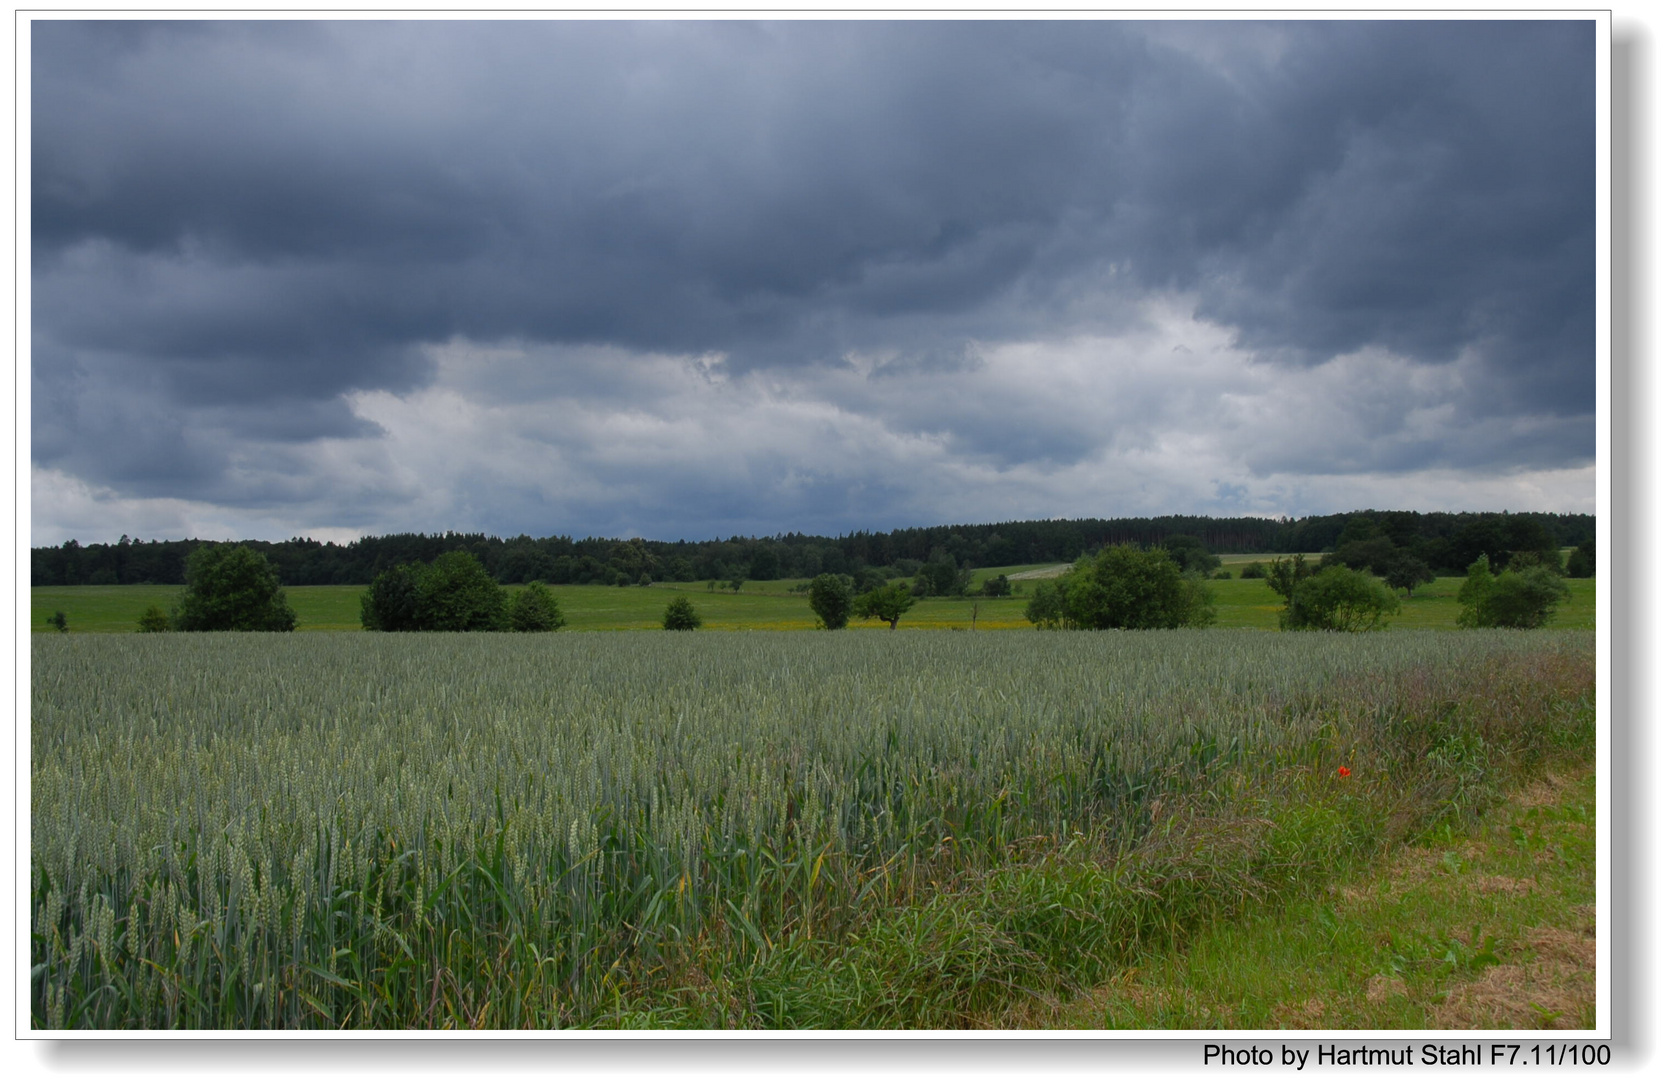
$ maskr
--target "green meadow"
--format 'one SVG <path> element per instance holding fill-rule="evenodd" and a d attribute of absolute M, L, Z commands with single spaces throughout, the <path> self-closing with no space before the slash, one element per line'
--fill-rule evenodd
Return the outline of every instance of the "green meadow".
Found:
<path fill-rule="evenodd" d="M 794 591 L 805 579 L 747 582 L 739 592 L 705 582 L 618 587 L 575 585 L 553 586 L 569 631 L 659 629 L 664 608 L 676 591 L 689 595 L 704 621 L 703 631 L 770 630 L 812 630 L 817 628 L 805 594 Z M 57 610 L 66 613 L 70 633 L 135 632 L 140 614 L 152 604 L 167 610 L 179 601 L 181 586 L 40 586 L 31 590 L 31 624 L 35 633 L 54 632 L 47 621 Z M 926 598 L 909 611 L 900 624 L 902 629 L 1031 630 L 1024 613 L 1028 597 L 1040 580 L 1016 581 L 1011 598 Z M 302 631 L 360 631 L 360 585 L 346 586 L 295 586 L 285 589 Z M 1276 630 L 1281 600 L 1261 579 L 1213 580 L 1217 627 Z M 1458 613 L 1457 592 L 1464 578 L 1441 578 L 1402 598 L 1402 607 L 1391 628 L 1454 629 Z M 1596 579 L 1569 579 L 1570 596 L 1558 610 L 1553 629 L 1595 629 Z M 974 585 L 1001 573 L 1010 575 L 1048 568 L 1051 564 L 980 569 L 973 576 Z M 1223 564 L 1234 571 L 1245 562 L 1268 560 L 1269 556 L 1223 556 Z M 878 631 L 888 627 L 875 620 L 850 623 L 856 631 Z"/>

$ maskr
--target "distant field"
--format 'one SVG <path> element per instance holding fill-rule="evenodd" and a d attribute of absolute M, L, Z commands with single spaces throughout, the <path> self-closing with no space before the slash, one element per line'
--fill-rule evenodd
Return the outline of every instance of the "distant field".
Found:
<path fill-rule="evenodd" d="M 737 595 L 721 586 L 711 591 L 707 582 L 620 587 L 590 586 L 553 586 L 569 630 L 626 630 L 658 628 L 672 592 L 688 594 L 703 619 L 705 631 L 757 629 L 795 630 L 816 628 L 805 594 L 791 591 L 806 579 L 787 580 L 746 583 Z M 71 632 L 134 632 L 140 614 L 153 603 L 166 610 L 179 601 L 180 586 L 40 586 L 31 590 L 31 625 L 36 633 L 52 632 L 46 621 L 56 611 L 65 611 Z M 1020 581 L 1012 598 L 923 599 L 902 619 L 901 628 L 973 629 L 979 630 L 1030 629 L 1024 615 L 1027 598 L 1040 581 Z M 365 586 L 295 586 L 285 591 L 304 631 L 360 631 L 359 605 Z M 1213 581 L 1218 627 L 1276 629 L 1281 601 L 1260 579 L 1236 579 Z M 1457 593 L 1464 578 L 1440 578 L 1404 600 L 1392 627 L 1453 629 L 1458 612 Z M 1571 594 L 1552 625 L 1555 629 L 1595 629 L 1596 579 L 1569 579 Z M 974 581 L 1051 567 L 1053 563 L 976 570 Z M 1270 556 L 1222 556 L 1224 566 L 1234 567 L 1243 562 L 1269 560 Z M 874 631 L 888 629 L 885 624 L 872 620 L 851 622 L 851 629 Z"/>

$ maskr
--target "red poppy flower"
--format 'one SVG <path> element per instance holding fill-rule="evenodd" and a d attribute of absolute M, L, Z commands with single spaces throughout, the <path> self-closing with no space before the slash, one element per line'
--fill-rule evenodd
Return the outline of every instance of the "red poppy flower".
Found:
<path fill-rule="evenodd" d="M 1346 766 L 1340 766 L 1338 770 L 1339 777 L 1347 777 L 1351 775 L 1351 770 Z"/>

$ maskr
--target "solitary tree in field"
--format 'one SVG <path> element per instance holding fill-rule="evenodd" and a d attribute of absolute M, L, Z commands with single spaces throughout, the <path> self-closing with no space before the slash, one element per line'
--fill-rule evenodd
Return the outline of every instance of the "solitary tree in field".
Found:
<path fill-rule="evenodd" d="M 169 622 L 167 614 L 157 605 L 151 605 L 145 609 L 138 620 L 138 630 L 143 633 L 150 633 L 165 632 L 169 630 Z"/>
<path fill-rule="evenodd" d="M 1405 589 L 1408 597 L 1412 597 L 1415 587 L 1435 580 L 1435 574 L 1423 560 L 1409 553 L 1399 553 L 1393 560 L 1384 576 L 1386 582 L 1392 587 Z"/>
<path fill-rule="evenodd" d="M 62 610 L 55 611 L 53 615 L 47 618 L 46 622 L 56 628 L 59 633 L 67 633 L 68 627 L 68 620 L 66 615 Z"/>
<path fill-rule="evenodd" d="M 1088 629 L 1152 629 L 1207 626 L 1214 620 L 1212 597 L 1207 586 L 1199 578 L 1183 576 L 1166 549 L 1143 551 L 1130 545 L 1112 545 L 1078 566 L 1062 579 L 1062 612 L 1065 625 Z"/>
<path fill-rule="evenodd" d="M 665 608 L 662 625 L 665 630 L 695 630 L 701 626 L 702 620 L 688 598 L 683 595 L 677 595 Z"/>
<path fill-rule="evenodd" d="M 1400 608 L 1399 600 L 1391 589 L 1365 571 L 1352 570 L 1342 565 L 1333 565 L 1305 578 L 1296 584 L 1280 622 L 1281 629 L 1290 630 L 1324 630 L 1344 632 L 1359 632 L 1381 628 Z"/>
<path fill-rule="evenodd" d="M 544 632 L 556 630 L 565 624 L 565 620 L 551 591 L 542 583 L 537 581 L 529 584 L 512 602 L 510 612 L 510 627 L 514 632 Z"/>
<path fill-rule="evenodd" d="M 175 622 L 176 628 L 185 631 L 292 631 L 296 624 L 296 616 L 288 604 L 275 571 L 264 555 L 246 546 L 222 544 L 198 547 L 186 560 L 186 586 Z"/>
<path fill-rule="evenodd" d="M 810 605 L 824 629 L 841 629 L 846 626 L 855 606 L 852 587 L 847 578 L 836 574 L 821 574 L 813 579 L 809 588 Z"/>
<path fill-rule="evenodd" d="M 854 613 L 861 618 L 876 618 L 888 622 L 892 630 L 897 628 L 899 620 L 916 602 L 910 587 L 903 582 L 878 587 L 862 595 L 856 602 Z"/>

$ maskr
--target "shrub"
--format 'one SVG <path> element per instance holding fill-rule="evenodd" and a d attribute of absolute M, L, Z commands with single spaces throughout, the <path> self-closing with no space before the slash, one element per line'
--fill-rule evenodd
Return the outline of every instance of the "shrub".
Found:
<path fill-rule="evenodd" d="M 834 574 L 821 574 L 811 581 L 809 590 L 810 606 L 824 629 L 834 630 L 844 628 L 847 624 L 854 607 L 852 585 L 847 577 Z"/>
<path fill-rule="evenodd" d="M 530 584 L 512 602 L 510 610 L 510 627 L 514 632 L 546 632 L 556 630 L 565 624 L 565 620 L 551 591 L 542 583 L 537 581 Z"/>
<path fill-rule="evenodd" d="M 67 633 L 68 625 L 67 615 L 63 611 L 59 610 L 54 612 L 54 614 L 46 619 L 47 624 L 56 628 L 59 633 Z"/>
<path fill-rule="evenodd" d="M 702 620 L 688 598 L 683 595 L 677 595 L 665 608 L 662 625 L 665 630 L 695 630 L 701 626 Z"/>
<path fill-rule="evenodd" d="M 985 580 L 982 586 L 982 595 L 986 597 L 1006 597 L 1011 595 L 1012 591 L 1011 583 L 1004 574 Z"/>
<path fill-rule="evenodd" d="M 1462 609 L 1458 619 L 1459 625 L 1469 628 L 1495 628 L 1534 629 L 1546 625 L 1555 614 L 1558 605 L 1568 594 L 1568 586 L 1545 565 L 1537 565 L 1521 570 L 1508 570 L 1496 576 L 1492 572 L 1486 554 L 1470 566 L 1466 583 L 1460 588 L 1459 597 Z"/>
<path fill-rule="evenodd" d="M 1359 632 L 1381 628 L 1400 607 L 1399 600 L 1391 589 L 1364 571 L 1355 571 L 1341 565 L 1328 567 L 1296 584 L 1286 609 L 1281 615 L 1281 628 L 1289 630 L 1324 630 L 1344 632 Z"/>
<path fill-rule="evenodd" d="M 186 560 L 186 585 L 175 626 L 182 631 L 292 631 L 297 620 L 279 585 L 277 574 L 264 555 L 244 545 L 223 545 L 200 546 Z"/>
<path fill-rule="evenodd" d="M 169 630 L 169 618 L 158 605 L 150 605 L 140 616 L 138 622 L 139 631 L 143 633 L 150 633 L 165 632 Z"/>
<path fill-rule="evenodd" d="M 1259 562 L 1250 562 L 1244 564 L 1239 574 L 1240 579 L 1265 579 L 1268 575 L 1266 566 Z"/>
<path fill-rule="evenodd" d="M 1064 624 L 1089 629 L 1159 629 L 1207 626 L 1215 618 L 1211 594 L 1200 578 L 1183 576 L 1166 549 L 1141 550 L 1128 544 L 1103 548 L 1094 558 L 1079 565 L 1062 580 Z"/>

